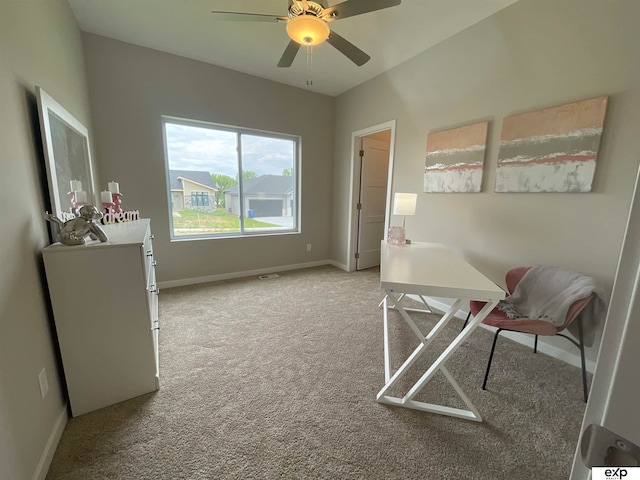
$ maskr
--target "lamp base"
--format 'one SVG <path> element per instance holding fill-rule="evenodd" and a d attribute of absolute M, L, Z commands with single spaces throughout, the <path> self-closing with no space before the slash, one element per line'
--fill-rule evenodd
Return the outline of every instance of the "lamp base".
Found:
<path fill-rule="evenodd" d="M 391 245 L 399 246 L 406 244 L 406 228 L 398 226 L 389 227 L 387 242 Z"/>

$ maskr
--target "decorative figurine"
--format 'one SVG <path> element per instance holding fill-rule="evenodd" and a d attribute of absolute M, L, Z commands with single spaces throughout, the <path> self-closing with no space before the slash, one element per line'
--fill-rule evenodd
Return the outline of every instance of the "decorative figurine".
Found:
<path fill-rule="evenodd" d="M 122 194 L 118 192 L 114 192 L 113 194 L 112 192 L 112 202 L 114 206 L 113 208 L 114 212 L 118 213 L 122 212 L 121 204 L 122 202 L 121 198 Z"/>
<path fill-rule="evenodd" d="M 103 215 L 95 205 L 86 204 L 80 207 L 79 212 L 79 216 L 68 221 L 64 222 L 54 215 L 46 212 L 46 219 L 56 225 L 56 234 L 58 241 L 66 245 L 81 245 L 85 244 L 85 237 L 88 236 L 93 240 L 100 240 L 102 243 L 108 241 L 108 237 L 101 227 L 93 222 L 102 219 Z"/>

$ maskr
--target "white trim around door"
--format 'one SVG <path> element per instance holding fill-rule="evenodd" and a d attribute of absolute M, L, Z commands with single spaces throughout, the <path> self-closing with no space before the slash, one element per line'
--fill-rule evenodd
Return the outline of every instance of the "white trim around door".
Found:
<path fill-rule="evenodd" d="M 372 126 L 352 133 L 351 179 L 350 177 L 351 186 L 349 214 L 349 228 L 347 238 L 348 243 L 347 248 L 348 255 L 347 264 L 349 273 L 356 270 L 356 263 L 355 254 L 357 250 L 358 215 L 357 206 L 359 194 L 359 186 L 360 170 L 359 153 L 361 142 L 361 138 L 376 133 L 387 130 L 391 130 L 389 150 L 389 169 L 387 187 L 387 192 L 385 214 L 385 224 L 384 231 L 388 231 L 389 221 L 389 216 L 391 201 L 391 188 L 393 180 L 393 168 L 394 162 L 395 140 L 396 121 L 392 120 L 387 122 Z"/>

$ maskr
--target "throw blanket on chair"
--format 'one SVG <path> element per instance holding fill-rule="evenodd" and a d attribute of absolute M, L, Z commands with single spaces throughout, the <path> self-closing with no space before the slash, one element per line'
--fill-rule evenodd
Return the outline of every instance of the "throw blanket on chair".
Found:
<path fill-rule="evenodd" d="M 526 318 L 546 320 L 558 328 L 564 324 L 569 309 L 574 302 L 591 294 L 595 295 L 581 314 L 583 326 L 583 341 L 586 346 L 592 346 L 598 322 L 603 316 L 606 309 L 606 305 L 596 287 L 592 278 L 573 272 L 556 267 L 537 265 L 528 270 L 517 285 L 513 293 L 504 301 L 499 304 L 498 308 L 507 314 L 511 318 Z M 569 327 L 569 331 L 578 338 L 578 323 L 574 321 Z"/>

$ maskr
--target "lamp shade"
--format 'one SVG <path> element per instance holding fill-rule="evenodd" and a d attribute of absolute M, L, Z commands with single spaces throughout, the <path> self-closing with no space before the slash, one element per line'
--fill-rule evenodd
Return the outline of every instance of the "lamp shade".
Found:
<path fill-rule="evenodd" d="M 414 215 L 416 210 L 417 194 L 409 193 L 395 193 L 394 197 L 394 201 L 393 214 L 406 216 L 407 215 Z"/>
<path fill-rule="evenodd" d="M 302 15 L 293 18 L 288 21 L 286 25 L 286 29 L 287 33 L 291 39 L 302 45 L 316 45 L 325 41 L 328 37 L 330 33 L 330 29 L 326 22 L 319 18 L 313 15 Z"/>

